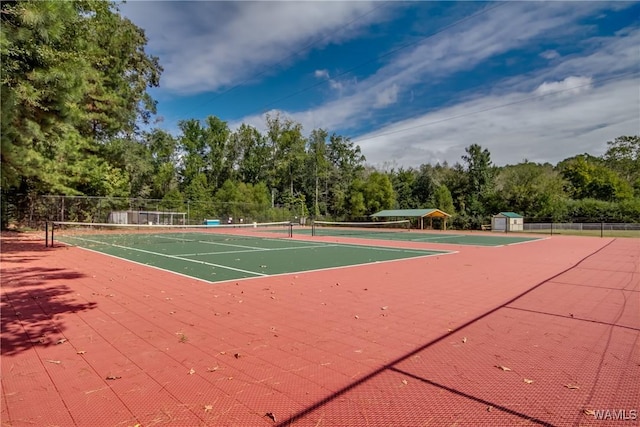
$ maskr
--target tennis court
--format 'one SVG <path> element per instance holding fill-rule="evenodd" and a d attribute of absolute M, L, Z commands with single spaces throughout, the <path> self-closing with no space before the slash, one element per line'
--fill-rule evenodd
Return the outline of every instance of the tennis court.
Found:
<path fill-rule="evenodd" d="M 287 238 L 286 226 L 249 230 L 184 230 L 130 227 L 126 231 L 96 227 L 59 229 L 54 249 L 45 247 L 41 237 L 0 236 L 0 286 L 2 396 L 0 418 L 8 426 L 155 426 L 306 426 L 531 425 L 556 426 L 637 425 L 640 369 L 639 250 L 638 240 L 555 236 L 530 245 L 491 247 L 462 247 L 456 256 L 425 256 L 429 251 L 411 251 L 415 257 L 396 262 L 375 262 L 355 268 L 326 269 L 293 275 L 258 276 L 251 280 L 221 282 L 212 287 L 208 282 L 119 258 L 152 252 L 159 263 L 183 261 L 182 268 L 196 266 L 194 252 L 211 261 L 221 252 L 234 251 L 233 259 L 272 253 L 285 259 L 315 250 L 336 251 L 340 248 L 380 254 L 380 249 L 331 244 L 333 239 Z M 321 252 L 335 262 L 350 254 Z M 64 238 L 91 250 L 60 243 Z M 275 267 L 264 261 L 266 274 Z"/>
<path fill-rule="evenodd" d="M 374 222 L 339 222 L 315 221 L 311 229 L 295 229 L 295 232 L 303 235 L 324 236 L 347 236 L 356 238 L 386 240 L 433 243 L 481 246 L 502 246 L 540 240 L 536 237 L 493 235 L 483 233 L 475 234 L 469 234 L 446 232 L 436 232 L 411 229 L 409 221 L 402 220 L 400 221 Z"/>
<path fill-rule="evenodd" d="M 57 223 L 56 240 L 65 244 L 81 247 L 138 263 L 213 282 L 327 269 L 437 255 L 449 253 L 445 251 L 394 248 L 296 240 L 290 238 L 290 223 L 276 223 L 239 226 L 189 227 L 163 227 L 142 225 L 126 226 L 109 224 L 91 225 Z"/>

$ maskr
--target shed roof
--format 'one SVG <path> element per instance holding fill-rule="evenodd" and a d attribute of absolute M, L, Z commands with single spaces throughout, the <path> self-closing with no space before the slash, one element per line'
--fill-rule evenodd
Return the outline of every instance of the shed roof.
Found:
<path fill-rule="evenodd" d="M 502 216 L 510 218 L 523 218 L 522 216 L 516 213 L 512 212 L 500 212 L 497 216 Z"/>
<path fill-rule="evenodd" d="M 371 215 L 371 217 L 437 217 L 448 217 L 452 215 L 438 209 L 432 209 L 408 209 L 388 210 L 384 210 Z"/>

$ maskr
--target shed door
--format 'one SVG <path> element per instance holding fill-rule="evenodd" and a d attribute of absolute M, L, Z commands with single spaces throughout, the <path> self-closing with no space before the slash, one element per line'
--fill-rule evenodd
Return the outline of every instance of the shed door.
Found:
<path fill-rule="evenodd" d="M 493 226 L 492 225 L 493 230 L 498 231 L 505 231 L 506 229 L 506 218 L 502 217 L 494 217 Z"/>

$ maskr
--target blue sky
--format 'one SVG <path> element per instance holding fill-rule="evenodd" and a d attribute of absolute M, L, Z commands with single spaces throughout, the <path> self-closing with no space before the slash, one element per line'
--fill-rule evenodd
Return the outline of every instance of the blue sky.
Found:
<path fill-rule="evenodd" d="M 381 168 L 415 167 L 427 163 L 459 161 L 465 147 L 475 142 L 490 150 L 495 164 L 514 164 L 524 160 L 555 163 L 567 157 L 586 152 L 599 156 L 614 137 L 640 133 L 640 2 L 559 2 L 506 2 L 291 1 L 287 2 L 135 1 L 119 5 L 122 14 L 144 29 L 149 39 L 147 51 L 159 57 L 164 70 L 159 88 L 152 90 L 162 121 L 158 126 L 178 135 L 178 121 L 215 115 L 236 128 L 243 122 L 264 131 L 266 114 L 281 114 L 302 124 L 305 134 L 318 127 L 347 137 L 360 146 L 368 164 Z"/>

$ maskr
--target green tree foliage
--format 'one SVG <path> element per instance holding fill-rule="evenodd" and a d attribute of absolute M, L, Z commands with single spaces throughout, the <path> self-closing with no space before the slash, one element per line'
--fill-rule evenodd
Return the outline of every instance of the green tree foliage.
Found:
<path fill-rule="evenodd" d="M 178 173 L 177 169 L 178 155 L 178 142 L 172 135 L 165 131 L 156 129 L 145 135 L 146 143 L 153 167 L 153 175 L 151 179 L 152 193 L 151 198 L 164 198 L 168 193 L 176 194 L 180 194 L 178 188 Z"/>
<path fill-rule="evenodd" d="M 266 214 L 269 210 L 270 203 L 269 196 L 269 191 L 264 183 L 260 183 L 256 185 L 226 180 L 218 190 L 215 195 L 215 203 L 217 212 L 223 219 L 232 218 L 234 222 L 238 223 L 242 219 L 242 223 L 248 223 L 260 221 L 270 220 Z"/>
<path fill-rule="evenodd" d="M 446 163 L 442 165 L 438 164 L 434 167 L 434 174 L 440 184 L 446 186 L 450 192 L 453 200 L 454 210 L 459 213 L 464 213 L 466 206 L 466 197 L 467 193 L 468 179 L 463 167 L 460 163 L 456 163 L 453 167 L 449 167 Z"/>
<path fill-rule="evenodd" d="M 142 31 L 118 14 L 112 2 L 94 0 L 85 2 L 43 2 L 37 1 L 1 2 L 0 50 L 2 67 L 2 122 L 0 131 L 2 140 L 2 187 L 24 191 L 68 193 L 121 191 L 120 176 L 104 157 L 98 143 L 121 132 L 131 134 L 138 120 L 147 118 L 153 111 L 154 104 L 146 92 L 147 87 L 157 85 L 161 69 L 156 59 L 143 52 L 146 40 Z M 77 179 L 66 176 L 71 170 L 82 174 Z M 87 181 L 91 179 L 106 180 L 108 184 Z"/>
<path fill-rule="evenodd" d="M 396 195 L 396 209 L 412 209 L 418 206 L 418 202 L 414 195 L 413 189 L 415 185 L 417 174 L 415 170 L 411 168 L 405 169 L 400 167 L 400 169 L 391 173 L 391 179 L 394 191 Z"/>
<path fill-rule="evenodd" d="M 448 188 L 444 185 L 439 185 L 434 194 L 434 207 L 443 211 L 451 215 L 455 214 L 455 210 L 451 193 Z"/>
<path fill-rule="evenodd" d="M 236 163 L 236 176 L 242 182 L 250 184 L 257 184 L 261 182 L 266 182 L 268 177 L 269 155 L 270 151 L 265 138 L 256 128 L 242 124 L 237 131 L 233 132 L 230 137 L 230 144 L 235 155 Z"/>
<path fill-rule="evenodd" d="M 328 207 L 326 190 L 331 170 L 331 165 L 328 158 L 327 152 L 327 144 L 328 132 L 322 129 L 316 129 L 312 131 L 308 141 L 308 153 L 305 170 L 306 170 L 307 183 L 305 187 L 307 194 L 313 194 L 313 213 L 315 217 L 319 217 L 322 213 L 326 216 Z"/>
<path fill-rule="evenodd" d="M 615 172 L 604 165 L 600 159 L 587 155 L 579 155 L 572 158 L 565 160 L 558 165 L 562 175 L 568 181 L 567 190 L 573 199 L 580 199 L 591 198 L 606 201 L 618 201 L 628 199 L 633 197 L 633 190 L 630 184 L 624 180 Z"/>
<path fill-rule="evenodd" d="M 231 177 L 234 166 L 236 162 L 236 153 L 229 141 L 230 132 L 227 123 L 214 116 L 209 116 L 206 120 L 206 126 L 201 129 L 203 134 L 202 137 L 205 143 L 204 152 L 204 165 L 209 184 L 213 189 L 217 189 L 224 182 Z"/>
<path fill-rule="evenodd" d="M 114 3 L 97 0 L 74 2 L 82 19 L 81 25 L 75 29 L 82 32 L 86 38 L 86 48 L 83 53 L 83 58 L 92 65 L 90 74 L 85 76 L 86 92 L 83 98 L 85 126 L 81 129 L 84 136 L 90 136 L 99 141 L 123 133 L 130 136 L 136 132 L 138 123 L 148 123 L 150 118 L 156 111 L 156 103 L 147 92 L 147 87 L 159 86 L 161 69 L 157 57 L 147 55 L 144 49 L 148 41 L 143 30 L 134 25 L 130 20 L 119 15 Z"/>
<path fill-rule="evenodd" d="M 633 136 L 621 136 L 607 143 L 608 148 L 603 157 L 605 165 L 619 174 L 621 178 L 627 181 L 634 189 L 636 197 L 640 197 L 640 136 L 635 135 Z"/>
<path fill-rule="evenodd" d="M 365 209 L 365 213 L 369 215 L 373 214 L 381 210 L 394 208 L 395 202 L 395 194 L 391 180 L 387 174 L 379 172 L 371 172 L 365 182 L 362 189 Z"/>
<path fill-rule="evenodd" d="M 208 186 L 205 173 L 206 169 L 206 164 L 207 146 L 205 136 L 205 130 L 198 120 L 192 119 L 191 120 L 181 121 L 177 124 L 182 133 L 179 141 L 180 147 L 183 152 L 182 164 L 179 171 L 181 190 L 186 193 L 188 188 L 195 179 L 201 175 L 204 178 L 199 178 L 204 186 Z"/>
<path fill-rule="evenodd" d="M 331 208 L 329 214 L 336 218 L 343 218 L 349 215 L 354 209 L 348 208 L 351 206 L 359 206 L 355 211 L 361 215 L 364 214 L 364 201 L 357 196 L 357 200 L 350 201 L 351 194 L 357 194 L 361 185 L 364 168 L 365 157 L 361 153 L 360 147 L 354 144 L 350 139 L 334 134 L 332 134 L 329 139 L 327 154 L 331 168 L 327 182 L 326 192 Z M 358 184 L 354 185 L 355 180 L 360 180 Z M 351 192 L 352 187 L 355 189 Z"/>
<path fill-rule="evenodd" d="M 365 188 L 365 184 L 364 180 L 360 178 L 356 178 L 352 183 L 347 194 L 347 218 L 357 219 L 365 216 L 367 209 L 364 192 Z"/>
<path fill-rule="evenodd" d="M 155 170 L 151 155 L 147 146 L 129 138 L 124 137 L 110 139 L 103 145 L 103 157 L 113 166 L 120 170 L 127 178 L 127 185 L 126 190 L 122 191 L 123 195 L 132 197 L 143 198 L 148 198 L 152 196 L 153 192 L 154 176 Z M 95 192 L 87 191 L 82 192 L 86 194 L 95 194 Z"/>
<path fill-rule="evenodd" d="M 416 203 L 415 207 L 422 208 L 429 208 L 433 207 L 434 199 L 434 194 L 438 184 L 434 181 L 433 166 L 422 164 L 416 174 L 416 178 L 412 188 L 412 196 Z"/>
<path fill-rule="evenodd" d="M 496 178 L 496 183 L 492 206 L 494 214 L 501 211 L 514 211 L 530 218 L 560 218 L 563 213 L 563 208 L 566 203 L 566 197 L 563 189 L 564 181 L 560 175 L 556 172 L 550 164 L 543 165 L 526 162 L 517 165 L 509 166 L 500 169 Z"/>
<path fill-rule="evenodd" d="M 271 150 L 271 154 L 270 158 L 273 166 L 270 177 L 272 188 L 276 188 L 278 192 L 282 197 L 286 194 L 292 195 L 297 194 L 302 186 L 304 178 L 304 161 L 306 153 L 305 149 L 306 141 L 302 134 L 302 127 L 301 125 L 279 115 L 273 116 L 266 116 L 267 128 L 267 140 L 270 145 Z"/>
<path fill-rule="evenodd" d="M 489 214 L 485 203 L 488 199 L 493 188 L 495 172 L 491 160 L 490 152 L 477 144 L 473 144 L 465 149 L 466 154 L 461 157 L 466 164 L 465 171 L 467 180 L 464 212 L 471 217 L 473 222 L 478 222 L 483 221 L 483 217 Z"/>

